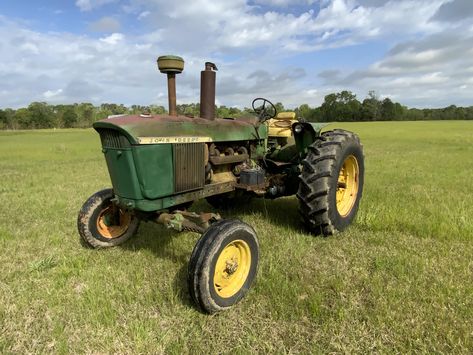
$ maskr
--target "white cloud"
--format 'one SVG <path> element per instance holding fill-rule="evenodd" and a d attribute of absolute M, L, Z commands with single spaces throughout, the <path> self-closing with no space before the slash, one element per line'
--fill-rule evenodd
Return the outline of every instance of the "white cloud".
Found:
<path fill-rule="evenodd" d="M 21 44 L 19 48 L 23 51 L 25 52 L 29 52 L 32 54 L 39 54 L 39 50 L 38 46 L 34 43 L 30 42 L 25 42 Z"/>
<path fill-rule="evenodd" d="M 182 0 L 178 2 L 171 2 L 163 0 L 155 0 L 147 2 L 140 0 L 132 0 L 126 11 L 140 12 L 145 11 L 152 22 L 160 25 L 158 29 L 175 48 L 200 53 L 230 49 L 247 49 L 265 46 L 270 50 L 298 52 L 319 50 L 327 48 L 346 46 L 385 36 L 415 35 L 432 33 L 441 28 L 440 24 L 429 21 L 445 0 L 413 0 L 383 1 L 374 7 L 362 6 L 368 1 L 343 0 L 297 1 L 256 1 L 260 4 L 284 5 L 281 11 L 263 11 L 264 7 L 250 6 L 245 0 L 235 0 L 230 2 L 225 0 Z M 288 6 L 296 3 L 308 5 L 302 13 L 291 13 L 292 8 Z"/>
<path fill-rule="evenodd" d="M 2 53 L 0 64 L 0 104 L 7 106 L 17 106 L 44 99 L 54 102 L 75 102 L 82 101 L 151 104 L 166 104 L 166 98 L 159 95 L 166 90 L 165 77 L 156 70 L 156 55 L 171 53 L 183 56 L 186 62 L 185 72 L 177 78 L 178 102 L 196 102 L 199 98 L 199 73 L 207 59 L 215 61 L 220 69 L 217 79 L 218 101 L 229 106 L 248 106 L 254 96 L 266 96 L 275 102 L 280 101 L 289 107 L 303 103 L 320 104 L 325 94 L 333 90 L 348 89 L 363 97 L 372 88 L 382 96 L 388 93 L 403 103 L 436 106 L 444 100 L 458 104 L 467 103 L 473 95 L 471 76 L 473 63 L 468 52 L 472 48 L 470 23 L 453 30 L 453 23 L 430 20 L 446 0 L 348 0 L 294 1 L 304 6 L 293 12 L 293 0 L 260 0 L 252 3 L 242 0 L 184 0 L 177 2 L 161 0 L 129 0 L 116 16 L 127 16 L 146 29 L 141 34 L 129 33 L 103 18 L 116 19 L 106 16 L 90 26 L 112 34 L 98 38 L 64 33 L 41 33 L 0 17 L 0 46 Z M 386 41 L 392 47 L 384 57 L 372 59 L 371 64 L 357 63 L 358 69 L 352 69 L 353 56 L 345 58 L 332 67 L 328 63 L 320 72 L 320 77 L 316 77 L 317 69 L 310 59 L 332 48 L 352 46 L 358 43 L 368 44 L 372 41 Z M 81 11 L 93 10 L 114 0 L 79 0 L 75 2 Z M 272 5 L 270 12 L 264 5 Z"/>
<path fill-rule="evenodd" d="M 152 13 L 149 11 L 145 11 L 141 12 L 138 16 L 138 20 L 142 20 L 149 16 Z"/>
<path fill-rule="evenodd" d="M 111 3 L 117 1 L 115 0 L 76 0 L 75 5 L 82 11 L 90 11 L 93 9 L 98 8 L 106 4 Z"/>
<path fill-rule="evenodd" d="M 286 7 L 290 5 L 292 6 L 297 5 L 311 5 L 321 0 L 256 0 L 255 3 L 257 4 L 264 5 L 268 5 L 278 7 L 278 6 L 282 7 Z"/>
<path fill-rule="evenodd" d="M 61 94 L 64 91 L 61 89 L 57 89 L 59 90 L 48 90 L 43 93 L 43 97 L 48 100 L 49 99 L 53 98 Z"/>
<path fill-rule="evenodd" d="M 124 39 L 124 35 L 120 33 L 114 33 L 110 35 L 99 39 L 101 42 L 106 43 L 110 45 L 115 45 Z"/>

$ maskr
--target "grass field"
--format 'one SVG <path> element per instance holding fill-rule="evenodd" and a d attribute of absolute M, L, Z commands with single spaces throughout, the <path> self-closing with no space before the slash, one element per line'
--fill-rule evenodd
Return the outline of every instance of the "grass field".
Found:
<path fill-rule="evenodd" d="M 255 352 L 299 353 L 354 352 L 409 353 L 473 353 L 473 122 L 448 122 L 358 123 L 341 125 L 359 133 L 364 145 L 366 164 L 365 192 L 356 222 L 345 232 L 329 238 L 316 237 L 306 234 L 299 224 L 296 199 L 292 197 L 273 201 L 256 200 L 244 208 L 228 212 L 252 225 L 258 233 L 261 250 L 260 268 L 256 283 L 243 301 L 230 311 L 213 316 L 203 315 L 194 308 L 185 286 L 187 262 L 198 235 L 191 233 L 176 234 L 153 224 L 142 224 L 137 236 L 121 247 L 98 251 L 81 247 L 76 229 L 77 211 L 90 194 L 110 185 L 97 134 L 90 130 L 68 130 L 0 133 L 0 353 L 242 353 Z M 200 202 L 193 209 L 210 210 L 208 203 Z"/>

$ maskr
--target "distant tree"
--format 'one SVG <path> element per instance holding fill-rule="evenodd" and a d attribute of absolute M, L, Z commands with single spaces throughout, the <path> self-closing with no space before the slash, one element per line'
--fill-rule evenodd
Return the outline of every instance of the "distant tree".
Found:
<path fill-rule="evenodd" d="M 296 115 L 298 117 L 300 117 L 308 121 L 310 121 L 310 119 L 313 113 L 313 109 L 307 104 L 304 104 L 295 109 Z"/>
<path fill-rule="evenodd" d="M 380 109 L 380 119 L 385 121 L 392 120 L 395 118 L 395 106 L 393 102 L 388 98 L 386 98 L 382 101 Z"/>
<path fill-rule="evenodd" d="M 98 108 L 94 107 L 94 105 L 90 103 L 82 103 L 74 105 L 75 111 L 78 117 L 77 121 L 77 126 L 82 127 L 90 127 L 92 124 L 97 118 L 97 114 Z M 104 118 L 108 117 L 110 111 L 107 111 L 107 116 L 103 117 Z"/>
<path fill-rule="evenodd" d="M 284 106 L 281 102 L 277 102 L 275 105 L 276 111 L 278 112 L 282 112 L 286 111 L 285 107 Z"/>
<path fill-rule="evenodd" d="M 458 107 L 454 105 L 436 109 L 429 108 L 423 109 L 409 108 L 391 100 L 387 97 L 380 101 L 375 91 L 370 91 L 361 104 L 352 92 L 345 90 L 338 93 L 331 93 L 325 96 L 324 101 L 321 106 L 312 108 L 307 104 L 300 105 L 295 110 L 297 117 L 301 117 L 311 122 L 338 121 L 408 120 L 473 120 L 473 106 L 465 107 Z M 84 103 L 64 105 L 50 105 L 44 102 L 33 102 L 25 108 L 15 110 L 8 108 L 0 109 L 0 129 L 27 129 L 57 127 L 89 127 L 97 120 L 106 118 L 110 115 L 121 114 L 139 114 L 145 112 L 149 112 L 153 114 L 166 114 L 166 110 L 164 106 L 152 105 L 148 106 L 134 105 L 127 107 L 122 104 L 106 103 L 96 106 L 90 103 Z M 255 117 L 254 109 L 246 107 L 242 109 L 221 105 L 215 108 L 217 117 L 228 118 Z M 199 103 L 191 103 L 177 105 L 178 114 L 193 116 L 199 116 L 200 107 Z M 279 102 L 274 105 L 279 112 L 286 111 L 283 104 Z"/>
<path fill-rule="evenodd" d="M 231 117 L 230 113 L 230 109 L 225 106 L 222 105 L 218 107 L 216 111 L 216 116 L 220 118 L 227 118 Z"/>
<path fill-rule="evenodd" d="M 326 121 L 355 121 L 359 119 L 361 114 L 361 106 L 360 102 L 356 99 L 356 95 L 349 91 L 346 90 L 339 93 L 333 93 L 325 96 L 324 103 L 320 106 L 321 114 L 321 120 Z"/>
<path fill-rule="evenodd" d="M 53 110 L 51 106 L 44 102 L 33 102 L 27 108 L 29 112 L 30 118 L 30 123 L 28 128 L 50 128 L 54 126 L 54 115 Z"/>
<path fill-rule="evenodd" d="M 14 118 L 15 114 L 15 110 L 14 110 L 10 108 L 7 108 L 3 110 L 5 119 L 5 124 L 4 129 L 19 129 L 18 124 L 15 120 Z"/>
<path fill-rule="evenodd" d="M 451 120 L 458 119 L 457 107 L 455 105 L 451 105 L 447 107 L 443 109 L 442 108 L 443 119 L 447 120 Z"/>
<path fill-rule="evenodd" d="M 417 108 L 412 108 L 407 111 L 406 116 L 407 120 L 422 120 L 424 119 L 424 115 L 422 111 L 423 110 L 415 109 Z"/>
<path fill-rule="evenodd" d="M 473 106 L 472 106 L 465 108 L 465 119 L 469 120 L 473 120 Z"/>
<path fill-rule="evenodd" d="M 362 120 L 367 121 L 372 121 L 379 120 L 380 118 L 381 104 L 375 91 L 374 92 L 373 90 L 368 92 L 368 97 L 363 100 L 362 105 Z"/>
<path fill-rule="evenodd" d="M 162 106 L 154 105 L 150 105 L 149 108 L 151 112 L 151 113 L 156 114 L 163 114 L 167 113 L 166 109 Z"/>
<path fill-rule="evenodd" d="M 62 119 L 63 127 L 68 128 L 74 127 L 76 124 L 78 120 L 78 116 L 73 107 L 69 106 L 65 110 L 62 115 Z"/>
<path fill-rule="evenodd" d="M 6 129 L 8 124 L 8 118 L 6 112 L 4 110 L 0 109 L 0 129 Z"/>
<path fill-rule="evenodd" d="M 26 108 L 21 108 L 15 111 L 14 118 L 19 128 L 23 129 L 27 129 L 32 128 L 32 124 L 30 111 Z"/>
<path fill-rule="evenodd" d="M 235 118 L 248 117 L 252 117 L 257 116 L 252 108 L 245 107 L 244 109 L 237 113 L 234 117 Z"/>
<path fill-rule="evenodd" d="M 113 115 L 125 114 L 127 112 L 127 108 L 122 104 L 108 103 L 104 103 L 100 105 L 100 109 L 109 111 Z"/>
<path fill-rule="evenodd" d="M 395 114 L 393 119 L 398 120 L 405 120 L 405 114 L 407 110 L 407 107 L 403 106 L 399 103 L 396 102 L 394 105 L 395 108 L 394 109 Z"/>

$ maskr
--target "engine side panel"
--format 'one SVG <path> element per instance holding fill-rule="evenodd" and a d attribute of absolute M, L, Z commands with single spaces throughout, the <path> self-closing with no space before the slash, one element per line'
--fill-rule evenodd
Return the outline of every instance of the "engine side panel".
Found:
<path fill-rule="evenodd" d="M 173 165 L 172 156 L 173 153 L 171 144 L 158 144 L 160 145 L 133 146 L 133 155 L 138 179 L 143 196 L 148 199 L 154 199 L 173 194 L 174 190 Z"/>

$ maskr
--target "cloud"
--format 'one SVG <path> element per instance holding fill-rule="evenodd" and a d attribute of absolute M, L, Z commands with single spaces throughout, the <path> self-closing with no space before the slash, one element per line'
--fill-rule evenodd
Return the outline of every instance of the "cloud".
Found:
<path fill-rule="evenodd" d="M 16 23 L 0 17 L 0 45 L 2 49 L 2 61 L 0 61 L 0 106 L 15 108 L 28 105 L 32 101 L 46 101 L 54 103 L 92 102 L 96 104 L 103 102 L 110 102 L 150 104 L 158 91 L 157 86 L 161 79 L 155 66 L 155 53 L 159 52 L 155 46 L 128 40 L 123 34 L 117 33 L 98 39 L 64 33 L 41 33 L 27 29 Z M 115 47 L 120 42 L 120 51 Z M 165 82 L 162 77 L 162 86 Z"/>
<path fill-rule="evenodd" d="M 128 104 L 166 104 L 166 79 L 156 69 L 156 55 L 171 53 L 183 56 L 186 62 L 185 72 L 177 78 L 178 102 L 198 102 L 200 73 L 206 60 L 215 61 L 220 69 L 217 76 L 217 102 L 230 106 L 248 106 L 254 97 L 263 96 L 289 107 L 305 103 L 318 106 L 328 92 L 345 89 L 352 90 L 362 97 L 372 88 L 382 95 L 391 94 L 403 103 L 437 107 L 440 103 L 470 104 L 473 93 L 473 50 L 471 23 L 456 24 L 432 19 L 443 12 L 447 5 L 457 3 L 445 0 L 332 0 L 309 1 L 265 0 L 250 1 L 240 0 L 182 0 L 177 3 L 163 0 L 130 0 L 116 8 L 116 15 L 103 17 L 88 27 L 105 34 L 99 35 L 33 31 L 24 23 L 0 17 L 0 46 L 2 53 L 0 64 L 0 105 L 17 107 L 35 100 L 47 100 L 53 103 L 67 103 L 80 101 L 113 102 Z M 91 11 L 115 0 L 80 0 L 75 2 L 80 11 Z M 117 20 L 132 21 L 132 31 L 127 32 L 128 26 L 121 26 Z M 371 53 L 372 43 L 379 49 Z"/>
<path fill-rule="evenodd" d="M 115 45 L 120 42 L 124 39 L 124 35 L 120 33 L 114 33 L 106 37 L 100 38 L 99 40 L 104 43 L 111 45 Z"/>
<path fill-rule="evenodd" d="M 76 0 L 75 5 L 82 11 L 90 11 L 93 9 L 95 9 L 107 4 L 115 2 L 117 0 Z"/>
<path fill-rule="evenodd" d="M 43 97 L 48 100 L 49 99 L 54 98 L 54 97 L 59 95 L 64 91 L 61 89 L 57 89 L 59 90 L 48 90 L 43 93 Z"/>
<path fill-rule="evenodd" d="M 152 13 L 149 11 L 144 11 L 140 13 L 137 18 L 139 19 L 137 20 L 142 20 L 149 16 Z"/>
<path fill-rule="evenodd" d="M 94 22 L 93 22 L 89 25 L 89 29 L 96 32 L 117 32 L 120 28 L 121 27 L 120 23 L 116 18 L 108 16 L 105 16 Z"/>
<path fill-rule="evenodd" d="M 290 4 L 291 6 L 298 5 L 311 5 L 320 1 L 321 0 L 256 0 L 254 4 L 267 5 L 277 7 L 288 7 Z"/>
<path fill-rule="evenodd" d="M 330 75 L 331 71 L 326 71 L 319 74 L 326 79 L 325 85 L 340 88 L 352 87 L 357 88 L 358 93 L 364 94 L 371 90 L 376 90 L 383 96 L 388 94 L 402 101 L 403 104 L 425 106 L 427 101 L 434 106 L 441 106 L 453 103 L 471 105 L 471 96 L 473 92 L 468 84 L 473 72 L 473 58 L 468 52 L 473 46 L 473 34 L 466 33 L 462 35 L 452 29 L 452 32 L 437 33 L 421 39 L 399 43 L 390 50 L 383 59 L 374 63 L 365 69 L 354 71 L 342 77 L 335 75 Z"/>
<path fill-rule="evenodd" d="M 318 73 L 318 76 L 323 79 L 327 82 L 331 82 L 339 80 L 341 74 L 340 70 L 334 69 L 330 70 L 325 70 Z"/>
<path fill-rule="evenodd" d="M 445 0 L 357 1 L 353 0 L 289 1 L 270 1 L 262 0 L 250 3 L 243 0 L 228 1 L 224 0 L 184 0 L 177 2 L 158 0 L 147 2 L 140 0 L 132 0 L 127 10 L 139 14 L 146 10 L 149 23 L 159 24 L 158 30 L 175 49 L 200 54 L 204 52 L 246 50 L 265 47 L 267 51 L 310 52 L 329 48 L 349 46 L 366 41 L 393 35 L 401 36 L 433 33 L 439 29 L 439 25 L 429 21 Z M 258 4 L 284 5 L 281 11 L 274 11 Z M 296 12 L 292 6 L 296 4 L 307 4 Z"/>
<path fill-rule="evenodd" d="M 452 22 L 461 21 L 473 17 L 473 4 L 471 0 L 452 0 L 454 1 L 442 4 L 438 10 L 432 18 L 433 21 L 448 22 Z"/>

